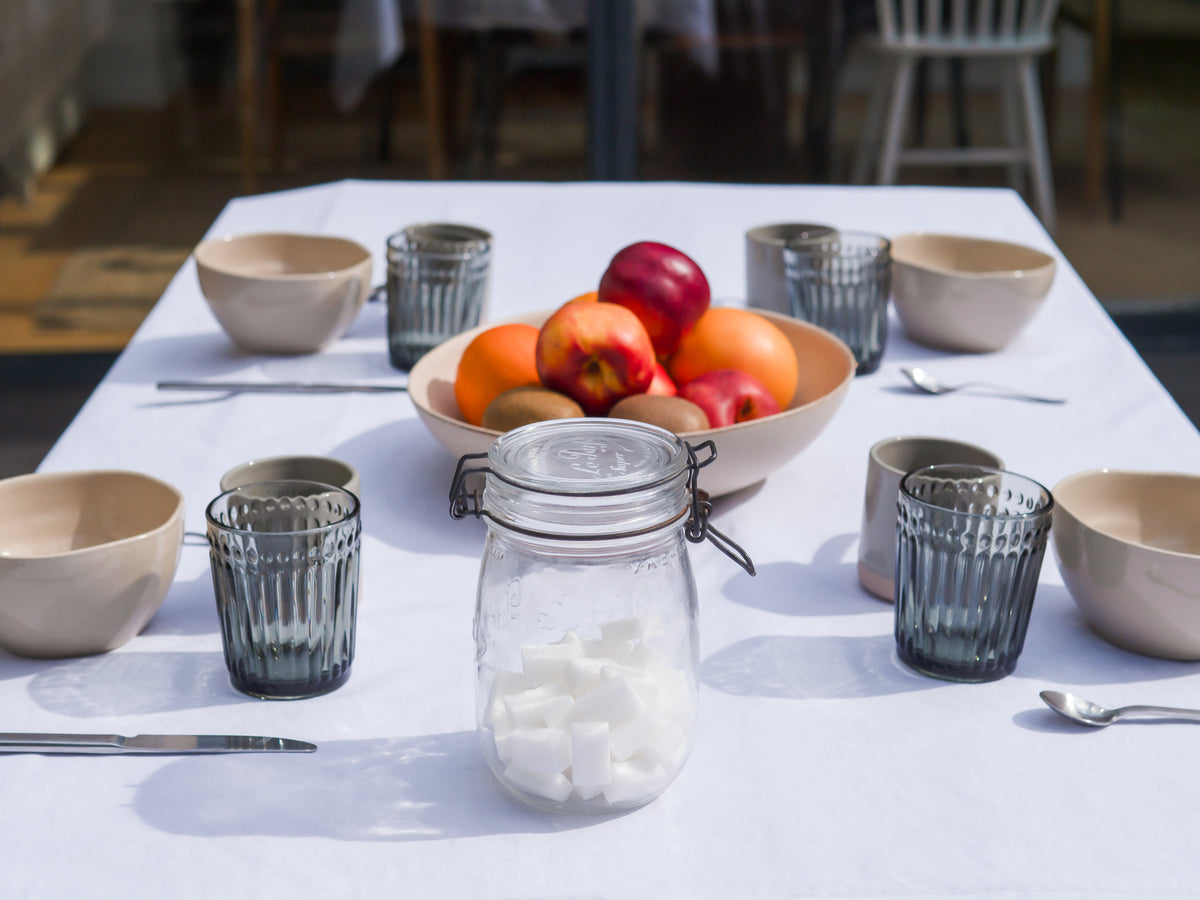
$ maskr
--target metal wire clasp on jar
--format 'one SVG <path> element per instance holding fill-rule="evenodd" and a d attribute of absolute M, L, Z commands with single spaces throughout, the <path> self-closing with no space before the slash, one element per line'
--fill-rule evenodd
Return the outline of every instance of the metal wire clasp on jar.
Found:
<path fill-rule="evenodd" d="M 745 552 L 707 522 L 711 505 L 697 484 L 699 470 L 717 457 L 711 441 L 693 448 L 677 436 L 657 427 L 618 420 L 574 419 L 535 423 L 501 435 L 486 454 L 468 454 L 460 460 L 450 492 L 452 517 L 485 517 L 489 529 L 480 570 L 474 624 L 476 647 L 476 720 L 484 755 L 499 781 L 519 798 L 539 808 L 564 812 L 611 812 L 638 807 L 656 798 L 680 773 L 694 741 L 698 687 L 698 631 L 696 586 L 685 542 L 709 540 L 753 575 L 755 568 Z"/>

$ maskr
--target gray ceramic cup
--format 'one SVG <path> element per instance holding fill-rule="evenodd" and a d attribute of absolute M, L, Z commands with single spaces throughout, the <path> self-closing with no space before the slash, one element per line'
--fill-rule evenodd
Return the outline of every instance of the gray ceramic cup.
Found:
<path fill-rule="evenodd" d="M 783 252 L 783 247 L 811 243 L 818 243 L 836 238 L 837 231 L 829 225 L 796 223 L 779 223 L 759 226 L 748 230 L 745 235 L 746 267 L 746 297 L 749 306 L 789 316 L 793 315 L 786 286 Z"/>
<path fill-rule="evenodd" d="M 229 470 L 220 479 L 220 491 L 228 491 L 239 486 L 256 482 L 297 480 L 319 482 L 345 489 L 361 498 L 359 475 L 355 468 L 344 462 L 330 457 L 297 455 L 268 457 L 248 461 Z"/>
<path fill-rule="evenodd" d="M 897 539 L 897 507 L 900 481 L 908 472 L 931 465 L 957 463 L 1003 468 L 1003 461 L 990 451 L 972 444 L 938 437 L 901 436 L 884 439 L 872 446 L 869 453 L 866 488 L 859 546 L 858 575 L 860 583 L 867 591 L 883 600 L 894 601 Z"/>

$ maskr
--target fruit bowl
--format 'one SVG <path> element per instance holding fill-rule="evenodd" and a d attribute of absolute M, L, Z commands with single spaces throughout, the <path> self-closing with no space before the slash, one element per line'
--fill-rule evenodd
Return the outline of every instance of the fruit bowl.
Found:
<path fill-rule="evenodd" d="M 756 484 L 801 452 L 820 434 L 838 409 L 855 374 L 855 360 L 847 345 L 825 330 L 783 315 L 755 310 L 782 330 L 796 351 L 800 373 L 799 386 L 790 407 L 777 415 L 724 427 L 681 433 L 692 446 L 711 439 L 717 448 L 717 459 L 703 470 L 699 485 L 712 496 L 720 496 Z M 420 418 L 436 440 L 455 457 L 470 453 L 486 452 L 500 432 L 468 424 L 460 416 L 454 394 L 454 380 L 462 350 L 481 332 L 504 322 L 491 322 L 446 341 L 427 354 L 411 369 L 408 388 Z M 539 326 L 553 313 L 549 310 L 505 320 Z"/>

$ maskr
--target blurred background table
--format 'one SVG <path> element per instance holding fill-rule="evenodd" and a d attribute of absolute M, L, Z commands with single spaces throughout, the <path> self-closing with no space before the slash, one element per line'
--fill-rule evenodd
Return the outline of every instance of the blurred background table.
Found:
<path fill-rule="evenodd" d="M 641 109 L 647 86 L 647 47 L 667 45 L 686 52 L 706 78 L 715 80 L 723 53 L 758 54 L 757 71 L 743 100 L 782 104 L 785 79 L 776 80 L 769 56 L 793 52 L 804 53 L 809 88 L 804 117 L 804 143 L 813 181 L 830 178 L 836 93 L 842 62 L 855 29 L 861 29 L 870 0 L 803 3 L 785 12 L 761 2 L 730 4 L 720 17 L 716 0 L 505 0 L 497 3 L 465 0 L 346 0 L 318 14 L 286 0 L 237 0 L 239 96 L 243 181 L 248 190 L 254 187 L 259 169 L 259 132 L 266 128 L 272 166 L 280 160 L 279 63 L 290 56 L 333 55 L 332 91 L 339 108 L 355 107 L 371 81 L 394 65 L 406 48 L 405 21 L 416 30 L 428 169 L 431 179 L 448 175 L 446 117 L 457 92 L 441 46 L 448 32 L 470 34 L 478 68 L 472 85 L 474 128 L 489 164 L 494 161 L 495 130 L 505 82 L 520 65 L 574 65 L 586 68 L 589 175 L 594 180 L 636 180 Z M 496 35 L 572 36 L 572 42 L 540 47 L 525 41 L 522 58 L 489 56 L 505 47 Z M 656 45 L 647 43 L 647 33 L 667 37 Z"/>

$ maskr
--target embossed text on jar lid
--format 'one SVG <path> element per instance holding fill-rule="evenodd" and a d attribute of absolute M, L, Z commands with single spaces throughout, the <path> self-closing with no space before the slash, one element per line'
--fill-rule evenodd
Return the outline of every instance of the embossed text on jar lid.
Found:
<path fill-rule="evenodd" d="M 508 432 L 494 442 L 488 454 L 493 473 L 519 487 L 538 492 L 592 495 L 637 491 L 678 476 L 687 463 L 687 449 L 683 441 L 672 433 L 654 426 L 620 420 L 587 418 L 540 422 Z"/>

